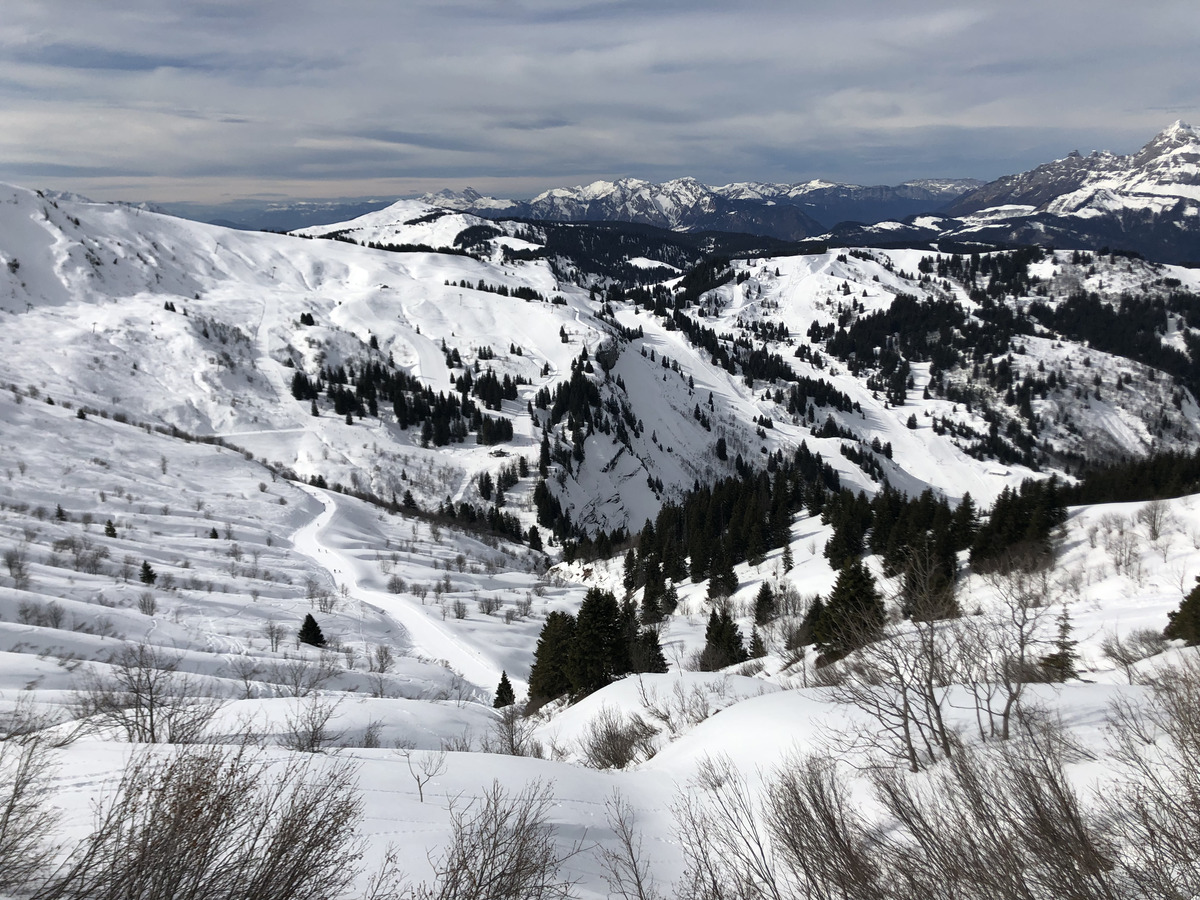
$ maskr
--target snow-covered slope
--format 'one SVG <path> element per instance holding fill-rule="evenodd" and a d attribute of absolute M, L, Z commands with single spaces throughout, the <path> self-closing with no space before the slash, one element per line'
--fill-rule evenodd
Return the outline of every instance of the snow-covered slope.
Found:
<path fill-rule="evenodd" d="M 565 562 L 543 528 L 548 554 L 528 546 L 543 434 L 551 453 L 546 482 L 573 522 L 594 532 L 638 527 L 668 500 L 805 443 L 836 468 L 843 485 L 873 493 L 884 484 L 988 504 L 1006 487 L 1069 462 L 1200 447 L 1200 415 L 1191 392 L 1189 294 L 1200 291 L 1200 274 L 1177 268 L 1101 255 L 954 257 L 929 251 L 866 251 L 747 259 L 638 290 L 517 250 L 540 247 L 537 229 L 406 203 L 327 229 L 341 240 L 230 231 L 138 210 L 4 187 L 0 205 L 0 710 L 25 697 L 73 720 L 95 679 L 113 675 L 129 651 L 144 645 L 198 704 L 216 700 L 206 741 L 258 743 L 282 767 L 306 722 L 328 713 L 317 769 L 345 759 L 357 764 L 369 864 L 396 843 L 409 876 L 423 881 L 452 835 L 452 816 L 498 781 L 513 793 L 534 782 L 553 785 L 550 822 L 564 851 L 586 832 L 588 845 L 618 848 L 603 800 L 615 788 L 632 802 L 656 878 L 665 886 L 682 872 L 671 808 L 710 755 L 728 753 L 755 786 L 793 753 L 835 748 L 856 765 L 865 748 L 840 744 L 865 713 L 844 703 L 789 638 L 814 595 L 828 595 L 837 578 L 822 552 L 833 528 L 803 510 L 790 522 L 788 546 L 735 566 L 736 590 L 723 604 L 747 637 L 759 588 L 769 583 L 794 609 L 760 631 L 768 655 L 733 672 L 689 672 L 714 607 L 706 581 L 677 583 L 679 605 L 659 631 L 670 672 L 620 680 L 572 708 L 552 703 L 514 733 L 490 704 L 502 671 L 524 698 L 537 637 L 551 611 L 576 611 L 590 586 L 623 592 L 620 558 Z M 1143 503 L 1074 509 L 1057 539 L 1058 562 L 1041 577 L 1035 647 L 1050 650 L 1058 612 L 1068 609 L 1085 681 L 1030 689 L 1101 762 L 1112 760 L 1099 735 L 1112 698 L 1146 696 L 1136 681 L 1180 650 L 1118 666 L 1104 645 L 1159 631 L 1200 568 L 1198 498 L 1170 500 L 1152 530 Z M 92 716 L 89 728 L 55 754 L 60 766 L 46 793 L 67 810 L 62 835 L 86 831 L 93 801 L 113 785 L 129 753 L 120 728 Z M 491 371 L 516 388 L 489 408 L 480 392 L 466 391 L 483 414 L 510 422 L 514 433 L 494 443 L 424 440 L 418 418 L 402 428 L 392 397 L 365 391 L 389 372 L 414 417 L 419 398 L 459 396 L 468 373 L 476 385 Z M 1140 296 L 1160 312 L 1136 351 L 1167 369 L 1085 341 L 1067 313 L 1080 292 L 1116 315 Z M 595 771 L 594 727 L 612 714 L 653 726 L 627 769 Z M 992 622 L 1011 584 L 965 573 L 958 588 L 965 624 Z M 503 506 L 522 536 L 470 523 L 461 503 L 490 511 L 479 476 L 511 473 Z M 890 320 L 877 343 L 838 349 L 877 315 L 892 315 L 942 302 L 947 330 Z M 609 896 L 601 861 L 591 850 L 568 858 L 563 870 L 584 898 Z M 895 599 L 901 584 L 872 556 L 894 634 L 907 633 Z M 803 377 L 846 402 L 790 402 Z M 328 642 L 324 650 L 297 641 L 303 617 L 313 615 Z M 972 746 L 981 745 L 970 712 L 952 704 L 951 720 Z M 881 374 L 889 353 L 903 353 L 912 383 Z M 517 737 L 543 758 L 495 754 Z M 316 397 L 295 397 L 299 374 L 322 386 Z M 367 244 L 453 248 L 459 252 L 387 251 Z M 928 350 L 934 343 L 961 351 L 956 362 Z M 435 773 L 423 784 L 412 772 L 424 759 Z"/>

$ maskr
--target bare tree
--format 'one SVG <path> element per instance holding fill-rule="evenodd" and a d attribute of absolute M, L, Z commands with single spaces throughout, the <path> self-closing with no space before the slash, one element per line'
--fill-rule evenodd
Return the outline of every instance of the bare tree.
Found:
<path fill-rule="evenodd" d="M 993 613 L 961 619 L 959 627 L 958 677 L 971 693 L 975 709 L 977 725 L 981 738 L 1006 740 L 1010 737 L 1013 719 L 1019 713 L 1027 684 L 1045 679 L 1040 669 L 1038 649 L 1043 643 L 1040 634 L 1050 611 L 1048 605 L 1051 588 L 1048 571 L 1030 562 L 1026 564 L 1019 563 L 987 576 L 999 603 Z"/>
<path fill-rule="evenodd" d="M 417 786 L 418 790 L 419 802 L 424 802 L 424 788 L 432 779 L 446 773 L 446 750 L 430 751 L 418 751 L 408 747 L 402 747 L 397 749 L 405 760 L 407 767 Z"/>
<path fill-rule="evenodd" d="M 845 736 L 854 744 L 883 751 L 886 755 L 900 759 L 913 773 L 935 759 L 951 754 L 958 738 L 945 719 L 945 707 L 951 684 L 952 666 L 945 638 L 953 633 L 927 621 L 913 623 L 911 630 L 863 645 L 850 658 L 834 664 L 843 676 L 833 687 L 833 697 L 839 702 L 853 705 L 871 716 L 872 723 L 848 731 Z"/>
<path fill-rule="evenodd" d="M 369 672 L 374 673 L 387 673 L 394 666 L 394 655 L 391 647 L 385 644 L 377 644 L 372 649 L 368 657 L 368 664 Z"/>
<path fill-rule="evenodd" d="M 1174 519 L 1169 506 L 1164 500 L 1156 499 L 1141 506 L 1137 513 L 1137 519 L 1147 528 L 1147 535 L 1152 543 L 1157 543 L 1162 537 L 1165 531 L 1174 524 Z"/>
<path fill-rule="evenodd" d="M 287 632 L 282 623 L 275 621 L 267 621 L 263 628 L 263 632 L 267 638 L 270 648 L 272 652 L 277 652 Z"/>

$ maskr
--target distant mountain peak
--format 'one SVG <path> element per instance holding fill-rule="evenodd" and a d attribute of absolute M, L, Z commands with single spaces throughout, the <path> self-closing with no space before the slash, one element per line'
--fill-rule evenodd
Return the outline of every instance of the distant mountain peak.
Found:
<path fill-rule="evenodd" d="M 833 183 L 817 179 L 793 184 L 741 182 L 711 187 L 693 176 L 683 176 L 658 183 L 628 175 L 614 179 L 549 189 L 524 202 L 479 196 L 469 188 L 462 191 L 445 190 L 420 197 L 426 203 L 494 218 L 508 216 L 555 221 L 616 221 L 646 224 L 682 231 L 725 231 L 754 234 L 794 241 L 826 232 L 834 224 L 848 220 L 871 222 L 937 211 L 948 202 L 983 183 L 972 179 L 918 179 L 895 186 L 864 186 Z"/>

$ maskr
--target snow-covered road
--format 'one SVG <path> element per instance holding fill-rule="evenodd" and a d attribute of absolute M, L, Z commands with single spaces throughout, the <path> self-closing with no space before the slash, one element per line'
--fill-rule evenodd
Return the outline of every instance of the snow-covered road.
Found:
<path fill-rule="evenodd" d="M 324 507 L 322 512 L 292 535 L 295 549 L 327 571 L 339 591 L 345 587 L 351 599 L 366 603 L 383 611 L 403 628 L 407 634 L 410 652 L 432 660 L 442 661 L 468 681 L 490 694 L 500 680 L 501 668 L 455 636 L 450 630 L 429 616 L 425 608 L 412 598 L 364 587 L 360 583 L 365 577 L 367 564 L 352 554 L 326 543 L 325 536 L 340 515 L 336 498 L 325 491 L 298 483 L 300 487 L 320 502 Z"/>

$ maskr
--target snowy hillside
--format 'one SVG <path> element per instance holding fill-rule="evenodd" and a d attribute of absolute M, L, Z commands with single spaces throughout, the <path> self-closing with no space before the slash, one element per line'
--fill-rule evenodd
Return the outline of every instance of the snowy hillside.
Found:
<path fill-rule="evenodd" d="M 1200 495 L 1072 507 L 1046 538 L 1045 556 L 1004 569 L 952 549 L 954 618 L 913 616 L 914 574 L 859 535 L 865 571 L 881 593 L 879 632 L 838 658 L 812 641 L 815 601 L 832 604 L 847 570 L 829 550 L 847 539 L 838 511 L 898 492 L 953 510 L 969 494 L 981 512 L 1010 500 L 1023 480 L 1200 445 L 1199 273 L 1126 257 L 1064 251 L 967 254 L 868 249 L 670 264 L 652 236 L 581 230 L 578 244 L 618 245 L 645 280 L 618 282 L 529 223 L 487 220 L 410 201 L 298 236 L 238 232 L 133 209 L 3 187 L 0 206 L 0 712 L 26 715 L 30 700 L 53 722 L 45 794 L 63 814 L 53 833 L 72 842 L 90 831 L 93 801 L 112 794 L 135 744 L 152 760 L 172 760 L 172 747 L 257 747 L 261 778 L 322 779 L 350 764 L 364 858 L 337 867 L 358 897 L 392 845 L 411 884 L 442 880 L 472 814 L 525 796 L 560 882 L 581 897 L 631 896 L 629 853 L 645 864 L 645 895 L 694 894 L 701 859 L 738 863 L 746 846 L 696 831 L 743 780 L 751 808 L 764 809 L 800 756 L 826 753 L 867 833 L 909 834 L 880 794 L 885 771 L 918 792 L 974 753 L 999 767 L 1054 719 L 1081 749 L 1055 758 L 1089 810 L 1104 811 L 1091 788 L 1116 785 L 1129 762 L 1104 737 L 1116 700 L 1153 710 L 1172 695 L 1150 677 L 1196 655 L 1161 632 L 1200 572 Z M 522 717 L 542 637 L 607 592 L 664 659 L 570 703 L 552 696 Z M 919 718 L 895 720 L 896 680 L 932 658 L 940 659 Z M 688 540 L 728 518 L 711 560 L 669 559 L 671 515 Z M 801 896 L 801 880 L 777 831 L 763 857 L 780 896 Z M 715 622 L 756 650 L 753 658 L 709 672 Z M 760 485 L 770 501 L 758 523 L 720 505 L 729 485 Z M 7 773 L 26 735 L 10 725 L 0 762 Z M 707 521 L 686 521 L 698 495 L 716 497 Z M 134 712 L 151 689 L 162 714 L 152 721 Z M 1079 677 L 1052 678 L 1054 653 L 1064 654 Z M 503 674 L 519 705 L 492 707 Z M 857 896 L 910 896 L 874 881 Z M 760 542 L 728 557 L 740 532 Z M 905 744 L 902 726 L 915 723 L 924 738 Z"/>

